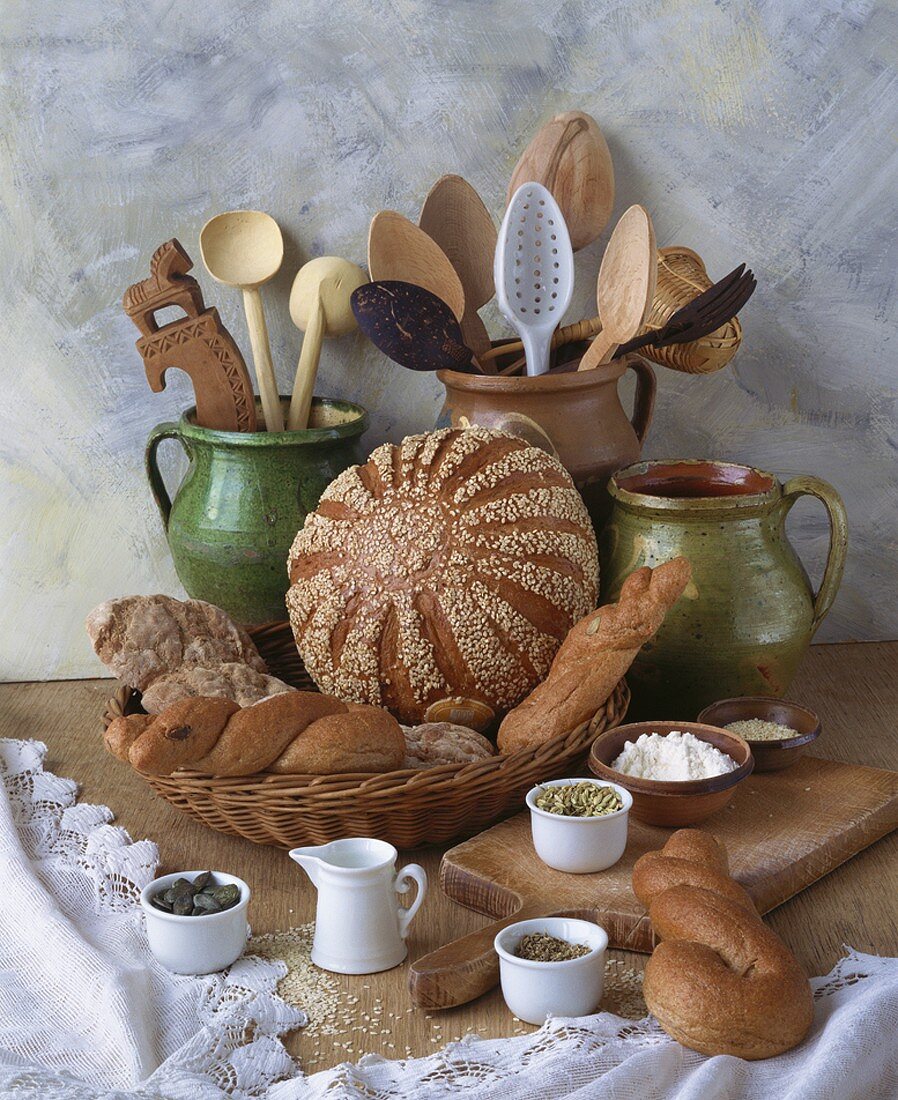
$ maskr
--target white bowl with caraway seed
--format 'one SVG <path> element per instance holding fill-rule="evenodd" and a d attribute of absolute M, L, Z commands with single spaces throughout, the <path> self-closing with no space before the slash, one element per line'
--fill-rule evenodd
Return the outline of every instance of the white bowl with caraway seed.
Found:
<path fill-rule="evenodd" d="M 533 787 L 525 798 L 531 817 L 531 833 L 535 850 L 542 861 L 553 869 L 578 874 L 599 872 L 613 866 L 622 856 L 626 848 L 629 812 L 633 802 L 632 796 L 624 787 L 612 782 L 579 777 L 554 780 Z M 550 787 L 575 785 L 582 783 L 611 788 L 621 798 L 621 808 L 611 813 L 595 817 L 567 816 L 540 809 L 536 804 L 537 797 Z"/>
<path fill-rule="evenodd" d="M 494 947 L 499 957 L 501 990 L 508 1007 L 516 1017 L 530 1024 L 541 1025 L 549 1015 L 568 1017 L 586 1016 L 596 1011 L 601 1001 L 608 936 L 604 929 L 592 922 L 570 918 L 550 917 L 517 922 L 501 930 L 494 939 Z M 588 952 L 580 957 L 557 961 L 535 961 L 519 957 L 516 952 L 523 937 L 530 933 L 544 933 L 571 944 L 587 946 Z"/>

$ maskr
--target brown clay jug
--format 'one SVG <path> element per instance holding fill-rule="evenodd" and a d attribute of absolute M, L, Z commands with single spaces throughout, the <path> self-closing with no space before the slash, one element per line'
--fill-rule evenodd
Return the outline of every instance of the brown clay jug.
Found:
<path fill-rule="evenodd" d="M 446 390 L 446 397 L 437 427 L 476 425 L 510 431 L 555 454 L 571 475 L 583 497 L 598 535 L 612 507 L 606 486 L 612 472 L 637 460 L 651 421 L 656 384 L 653 368 L 640 358 L 632 354 L 589 371 L 528 376 L 475 375 L 446 370 L 436 373 Z M 618 381 L 629 368 L 636 372 L 637 382 L 632 420 L 625 414 L 618 392 Z"/>
<path fill-rule="evenodd" d="M 615 599 L 625 578 L 638 566 L 655 566 L 682 554 L 692 565 L 692 579 L 653 640 L 643 648 L 627 675 L 633 696 L 628 715 L 639 719 L 692 720 L 706 705 L 723 698 L 746 695 L 783 696 L 813 636 L 832 605 L 842 577 L 847 544 L 847 521 L 839 494 L 822 479 L 801 475 L 781 484 L 774 475 L 742 465 L 709 461 L 642 462 L 615 473 L 608 486 L 615 505 L 600 541 L 602 603 Z M 785 531 L 786 516 L 803 495 L 815 496 L 825 505 L 832 530 L 824 576 L 816 593 Z"/>

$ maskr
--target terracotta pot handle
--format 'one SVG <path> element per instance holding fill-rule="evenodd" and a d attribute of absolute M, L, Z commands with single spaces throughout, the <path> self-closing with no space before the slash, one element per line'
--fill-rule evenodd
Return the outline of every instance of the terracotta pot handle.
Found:
<path fill-rule="evenodd" d="M 823 503 L 827 511 L 830 525 L 830 540 L 825 568 L 819 588 L 814 598 L 814 615 L 812 623 L 812 634 L 816 631 L 829 611 L 838 591 L 844 570 L 848 537 L 847 515 L 842 499 L 835 489 L 822 479 L 808 475 L 791 478 L 783 487 L 783 499 L 786 514 L 801 496 L 808 495 L 815 497 Z"/>
<path fill-rule="evenodd" d="M 650 364 L 641 358 L 635 356 L 628 359 L 627 366 L 636 373 L 637 381 L 634 403 L 634 409 L 631 422 L 640 444 L 644 442 L 645 437 L 651 424 L 656 394 L 656 375 Z"/>
<path fill-rule="evenodd" d="M 157 463 L 157 452 L 159 444 L 166 439 L 177 439 L 190 459 L 190 452 L 185 440 L 182 438 L 178 424 L 174 422 L 162 422 L 152 429 L 147 440 L 145 451 L 145 465 L 146 473 L 154 499 L 160 512 L 164 528 L 167 532 L 172 503 Z"/>

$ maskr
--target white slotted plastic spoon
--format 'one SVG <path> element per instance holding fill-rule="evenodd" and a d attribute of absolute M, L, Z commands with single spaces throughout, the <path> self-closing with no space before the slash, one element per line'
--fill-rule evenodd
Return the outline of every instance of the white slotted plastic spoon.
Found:
<path fill-rule="evenodd" d="M 529 182 L 521 185 L 514 193 L 508 205 L 499 234 L 494 261 L 494 277 L 498 304 L 503 314 L 519 333 L 526 353 L 526 373 L 532 376 L 548 371 L 550 344 L 553 332 L 570 304 L 574 283 L 573 253 L 566 223 L 557 203 L 549 190 L 539 183 Z"/>

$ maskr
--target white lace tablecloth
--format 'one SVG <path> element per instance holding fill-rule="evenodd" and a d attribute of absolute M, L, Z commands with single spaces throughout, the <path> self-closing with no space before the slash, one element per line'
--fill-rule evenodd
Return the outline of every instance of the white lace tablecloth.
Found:
<path fill-rule="evenodd" d="M 284 964 L 247 956 L 222 974 L 198 978 L 176 977 L 155 964 L 145 945 L 138 893 L 155 875 L 157 848 L 148 840 L 133 842 L 106 807 L 78 804 L 76 784 L 42 769 L 47 747 L 36 741 L 0 740 L 0 1095 L 47 1100 L 204 1100 L 228 1096 L 274 1100 L 381 1100 L 464 1096 L 468 1100 L 546 1100 L 552 1098 L 627 1100 L 894 1100 L 898 1095 L 898 960 L 848 952 L 828 977 L 814 979 L 816 1014 L 811 1036 L 797 1050 L 765 1062 L 701 1057 L 669 1039 L 650 1018 L 635 1023 L 604 1013 L 576 1020 L 554 1018 L 534 1034 L 510 1039 L 465 1039 L 421 1060 L 391 1061 L 372 1056 L 306 1077 L 284 1048 L 279 1036 L 305 1023 L 304 1015 L 275 995 Z"/>

